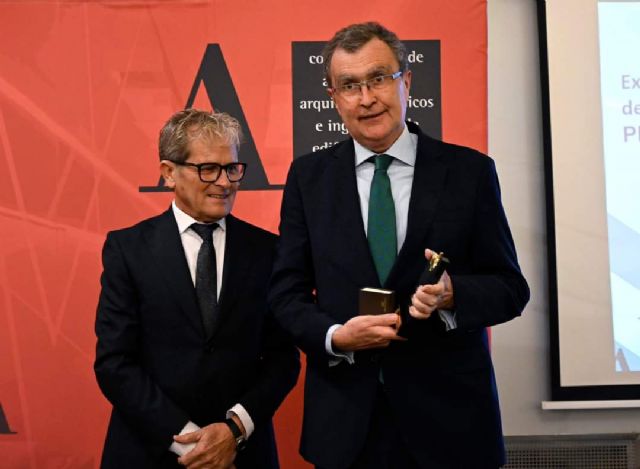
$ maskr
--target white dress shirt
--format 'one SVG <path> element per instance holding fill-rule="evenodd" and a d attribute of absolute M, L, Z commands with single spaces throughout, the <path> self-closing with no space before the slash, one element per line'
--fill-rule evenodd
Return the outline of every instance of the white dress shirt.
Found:
<path fill-rule="evenodd" d="M 198 223 L 196 220 L 177 207 L 174 200 L 172 204 L 172 209 L 176 220 L 192 281 L 195 286 L 197 260 L 198 252 L 203 241 L 197 233 L 189 227 L 194 223 Z M 213 231 L 213 243 L 216 253 L 216 262 L 217 296 L 219 297 L 221 289 L 223 272 L 226 238 L 226 222 L 224 218 L 216 222 L 220 227 Z M 247 438 L 251 435 L 254 429 L 254 424 L 250 416 L 244 407 L 238 403 L 228 410 L 226 415 L 229 419 L 233 414 L 237 415 L 245 429 Z M 195 444 L 184 444 L 173 442 L 170 447 L 171 451 L 181 456 L 192 450 Z M 181 435 L 199 430 L 199 426 L 190 421 L 185 426 L 179 434 Z"/>

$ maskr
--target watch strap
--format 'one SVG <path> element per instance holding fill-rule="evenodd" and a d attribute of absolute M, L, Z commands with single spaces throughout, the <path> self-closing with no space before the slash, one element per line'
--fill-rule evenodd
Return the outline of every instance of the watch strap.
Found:
<path fill-rule="evenodd" d="M 232 418 L 228 418 L 223 422 L 229 427 L 236 442 L 238 450 L 242 449 L 246 440 L 244 436 L 242 431 L 236 422 Z"/>

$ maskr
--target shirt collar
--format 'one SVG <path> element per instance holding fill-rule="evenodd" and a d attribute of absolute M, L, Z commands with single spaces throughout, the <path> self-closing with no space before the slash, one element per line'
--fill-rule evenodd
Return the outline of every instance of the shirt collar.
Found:
<path fill-rule="evenodd" d="M 388 150 L 383 153 L 387 154 L 404 163 L 411 166 L 415 166 L 417 146 L 417 136 L 409 132 L 408 128 L 405 123 L 403 132 Z M 358 166 L 377 153 L 374 152 L 366 148 L 354 139 L 355 159 L 355 165 Z"/>
<path fill-rule="evenodd" d="M 177 223 L 180 234 L 183 234 L 194 223 L 200 223 L 192 217 L 176 206 L 175 199 L 172 203 L 172 210 Z M 226 226 L 226 221 L 224 217 L 216 222 L 221 230 L 225 232 Z"/>

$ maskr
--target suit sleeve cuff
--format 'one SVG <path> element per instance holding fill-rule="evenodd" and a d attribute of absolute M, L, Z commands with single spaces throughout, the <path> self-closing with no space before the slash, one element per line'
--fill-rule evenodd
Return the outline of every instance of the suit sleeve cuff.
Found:
<path fill-rule="evenodd" d="M 170 445 L 169 450 L 179 456 L 183 456 L 185 454 L 189 452 L 197 445 L 194 443 L 183 444 L 175 441 Z M 200 427 L 193 422 L 189 421 L 183 428 L 179 435 L 182 435 L 200 430 Z"/>
<path fill-rule="evenodd" d="M 350 364 L 354 364 L 354 356 L 353 352 L 335 352 L 332 347 L 332 338 L 334 333 L 338 328 L 342 326 L 341 324 L 335 324 L 328 329 L 325 340 L 325 349 L 328 354 L 335 358 L 329 360 L 329 367 L 335 366 L 339 364 L 344 361 Z"/>
<path fill-rule="evenodd" d="M 238 403 L 228 410 L 225 417 L 230 418 L 234 414 L 239 418 L 243 425 L 245 430 L 247 440 L 253 432 L 255 428 L 253 421 L 249 414 L 246 410 L 242 405 Z"/>
<path fill-rule="evenodd" d="M 447 332 L 453 330 L 457 328 L 456 315 L 455 311 L 447 310 L 438 310 L 439 318 L 444 322 L 445 326 Z"/>

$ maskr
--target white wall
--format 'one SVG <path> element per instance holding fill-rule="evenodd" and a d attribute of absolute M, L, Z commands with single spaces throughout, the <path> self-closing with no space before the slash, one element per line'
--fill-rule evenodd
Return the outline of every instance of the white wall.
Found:
<path fill-rule="evenodd" d="M 489 153 L 496 161 L 501 183 L 503 200 L 518 251 L 520 263 L 531 289 L 531 301 L 522 317 L 492 329 L 494 362 L 500 395 L 505 435 L 583 434 L 640 432 L 640 409 L 572 411 L 541 411 L 541 401 L 550 399 L 550 386 L 548 320 L 547 267 L 542 131 L 536 0 L 488 0 L 489 83 Z M 580 18 L 568 18 L 569 22 Z"/>

